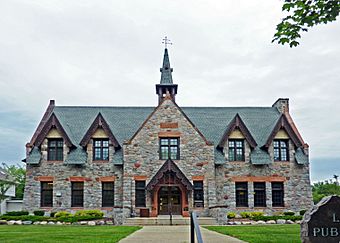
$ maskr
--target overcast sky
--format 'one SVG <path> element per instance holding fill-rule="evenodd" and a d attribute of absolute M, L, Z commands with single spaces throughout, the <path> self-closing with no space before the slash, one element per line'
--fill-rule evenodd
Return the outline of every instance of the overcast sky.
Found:
<path fill-rule="evenodd" d="M 304 34 L 299 47 L 291 49 L 271 42 L 276 26 L 284 15 L 281 11 L 282 1 L 271 0 L 253 1 L 202 1 L 198 0 L 186 1 L 134 1 L 8 0 L 1 0 L 0 8 L 0 161 L 16 163 L 25 157 L 25 143 L 29 141 L 51 98 L 55 99 L 57 105 L 152 106 L 158 105 L 154 86 L 160 79 L 159 70 L 163 55 L 162 39 L 166 34 L 174 43 L 169 49 L 174 81 L 179 87 L 176 101 L 181 106 L 270 106 L 279 97 L 289 97 L 291 113 L 303 137 L 310 146 L 313 181 L 331 178 L 334 173 L 340 174 L 340 44 L 340 22 L 319 26 Z"/>

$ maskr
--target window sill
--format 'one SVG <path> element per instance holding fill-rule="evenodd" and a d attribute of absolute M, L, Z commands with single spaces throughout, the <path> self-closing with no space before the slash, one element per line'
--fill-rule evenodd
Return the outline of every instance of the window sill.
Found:
<path fill-rule="evenodd" d="M 237 209 L 249 209 L 249 206 L 236 206 Z"/>
<path fill-rule="evenodd" d="M 114 208 L 114 206 L 109 206 L 111 207 L 101 207 L 101 210 L 113 210 Z"/>
<path fill-rule="evenodd" d="M 107 163 L 110 161 L 108 160 L 94 160 L 91 162 L 96 163 Z"/>
<path fill-rule="evenodd" d="M 46 162 L 51 163 L 62 163 L 65 161 L 61 160 L 46 160 Z"/>

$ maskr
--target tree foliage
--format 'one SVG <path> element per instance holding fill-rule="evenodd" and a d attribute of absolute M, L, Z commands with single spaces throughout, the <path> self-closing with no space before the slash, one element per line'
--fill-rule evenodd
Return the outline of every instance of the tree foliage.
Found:
<path fill-rule="evenodd" d="M 272 42 L 277 41 L 280 45 L 289 44 L 290 47 L 295 47 L 300 44 L 297 40 L 301 38 L 301 33 L 316 25 L 324 23 L 325 25 L 329 22 L 335 21 L 339 14 L 340 10 L 340 0 L 284 0 L 282 11 L 289 13 L 277 26 Z"/>
<path fill-rule="evenodd" d="M 19 199 L 23 198 L 25 183 L 26 169 L 18 165 L 11 165 L 9 166 L 5 164 L 3 164 L 1 168 L 10 178 L 11 176 L 11 182 L 7 181 L 2 181 L 2 186 L 3 194 L 8 190 L 10 186 L 14 184 L 16 185 L 15 190 L 15 198 Z"/>
<path fill-rule="evenodd" d="M 11 186 L 15 184 L 15 183 L 12 177 L 8 174 L 6 169 L 0 167 L 0 174 L 1 172 L 0 179 L 0 204 L 5 199 L 7 198 L 6 193 Z"/>
<path fill-rule="evenodd" d="M 18 165 L 11 165 L 9 166 L 5 165 L 8 174 L 14 178 L 16 183 L 16 187 L 15 194 L 16 194 L 15 198 L 20 199 L 24 198 L 23 197 L 25 185 L 25 180 L 26 172 L 25 168 L 22 167 Z"/>
<path fill-rule="evenodd" d="M 312 188 L 313 198 L 313 200 L 315 204 L 319 202 L 323 197 L 333 195 L 339 195 L 340 197 L 340 186 L 336 178 L 336 181 L 333 182 L 332 180 L 329 181 L 327 180 L 323 182 L 319 182 L 314 184 Z"/>

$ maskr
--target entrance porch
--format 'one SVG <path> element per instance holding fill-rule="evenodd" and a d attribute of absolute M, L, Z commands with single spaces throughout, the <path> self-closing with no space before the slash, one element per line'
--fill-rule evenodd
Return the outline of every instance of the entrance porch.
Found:
<path fill-rule="evenodd" d="M 152 207 L 150 216 L 155 217 L 159 215 L 180 215 L 184 217 L 189 217 L 188 196 L 191 192 L 193 188 L 192 184 L 190 182 L 183 173 L 173 161 L 169 159 L 163 165 L 151 180 L 146 188 L 151 194 Z"/>

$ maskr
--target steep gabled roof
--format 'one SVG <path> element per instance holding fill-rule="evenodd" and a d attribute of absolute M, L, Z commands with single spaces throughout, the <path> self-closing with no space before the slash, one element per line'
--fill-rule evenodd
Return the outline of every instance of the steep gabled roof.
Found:
<path fill-rule="evenodd" d="M 191 125 L 192 125 L 193 129 L 195 129 L 198 134 L 200 135 L 207 145 L 211 145 L 212 143 L 207 140 L 206 138 L 200 131 L 196 126 L 184 112 L 176 103 L 174 100 L 172 100 L 170 96 L 166 96 L 161 102 L 152 112 L 147 118 L 133 135 L 128 141 L 128 143 L 131 143 L 132 141 L 141 130 L 146 124 L 150 119 L 163 104 L 165 102 L 168 100 L 170 100 L 180 112 Z"/>
<path fill-rule="evenodd" d="M 264 146 L 264 147 L 268 148 L 274 139 L 276 135 L 280 129 L 284 129 L 287 133 L 292 141 L 296 147 L 300 147 L 304 145 L 303 144 L 300 140 L 298 136 L 294 131 L 285 114 L 283 113 L 278 120 L 275 125 Z"/>
<path fill-rule="evenodd" d="M 89 142 L 92 136 L 97 130 L 98 128 L 102 128 L 108 136 L 114 147 L 119 149 L 121 147 L 117 140 L 113 134 L 108 124 L 101 113 L 99 112 L 97 116 L 85 134 L 80 143 L 81 146 L 85 147 Z"/>
<path fill-rule="evenodd" d="M 222 137 L 218 145 L 219 148 L 223 148 L 223 147 L 225 143 L 228 139 L 230 135 L 235 129 L 239 129 L 242 133 L 249 144 L 252 148 L 254 148 L 258 145 L 257 144 L 255 140 L 242 120 L 239 114 L 237 113 L 230 123 L 228 124 L 227 128 Z"/>
<path fill-rule="evenodd" d="M 55 102 L 54 100 L 50 100 L 50 102 L 41 120 L 32 137 L 29 143 L 30 147 L 31 146 L 36 143 L 35 142 L 37 138 L 44 126 L 51 114 L 55 106 Z"/>
<path fill-rule="evenodd" d="M 193 188 L 192 184 L 191 183 L 186 177 L 184 174 L 174 162 L 170 159 L 169 159 L 165 161 L 165 162 L 162 166 L 157 172 L 151 180 L 146 187 L 147 190 L 153 190 L 154 187 L 158 184 L 160 180 L 164 177 L 165 173 L 169 172 L 173 172 L 183 185 L 184 186 L 185 186 L 187 190 L 192 190 Z"/>
<path fill-rule="evenodd" d="M 58 130 L 63 138 L 65 143 L 68 147 L 72 147 L 74 146 L 69 137 L 65 131 L 63 127 L 54 113 L 53 112 L 47 121 L 46 121 L 44 125 L 41 129 L 39 133 L 38 133 L 34 143 L 35 146 L 40 146 L 48 134 L 51 129 L 54 128 Z"/>

